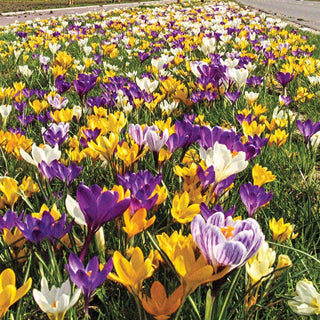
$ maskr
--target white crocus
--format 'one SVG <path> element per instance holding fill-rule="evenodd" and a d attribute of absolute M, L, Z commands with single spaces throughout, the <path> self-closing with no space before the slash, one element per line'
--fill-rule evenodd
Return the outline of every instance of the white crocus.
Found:
<path fill-rule="evenodd" d="M 305 279 L 299 281 L 296 285 L 296 294 L 298 295 L 288 302 L 289 307 L 296 313 L 302 315 L 313 315 L 311 314 L 320 315 L 320 294 L 316 290 L 311 282 Z"/>
<path fill-rule="evenodd" d="M 216 40 L 215 38 L 211 38 L 205 37 L 204 36 L 203 41 L 201 46 L 199 46 L 199 50 L 200 50 L 206 55 L 208 55 L 210 53 L 214 53 L 216 49 Z"/>
<path fill-rule="evenodd" d="M 12 110 L 12 105 L 0 105 L 0 113 L 2 118 L 2 122 L 3 126 L 5 126 L 7 119 L 10 114 Z"/>
<path fill-rule="evenodd" d="M 167 100 L 163 100 L 159 105 L 160 109 L 168 115 L 174 110 L 178 107 L 179 102 L 175 101 L 172 101 L 170 104 Z"/>
<path fill-rule="evenodd" d="M 55 53 L 62 47 L 60 45 L 54 42 L 52 43 L 50 42 L 48 46 L 50 51 L 54 57 Z"/>
<path fill-rule="evenodd" d="M 215 182 L 217 183 L 225 179 L 234 174 L 236 174 L 244 170 L 248 165 L 248 161 L 245 160 L 246 154 L 241 151 L 237 153 L 235 152 L 231 152 L 226 146 L 226 145 L 215 142 L 214 147 L 206 150 L 201 147 L 200 150 L 200 155 L 201 159 L 205 161 L 207 167 L 213 166 L 215 173 Z"/>
<path fill-rule="evenodd" d="M 245 91 L 245 97 L 247 101 L 248 105 L 250 105 L 250 106 L 258 99 L 259 95 L 259 93 Z"/>
<path fill-rule="evenodd" d="M 29 163 L 38 167 L 38 166 L 43 160 L 46 164 L 50 164 L 50 163 L 55 160 L 59 160 L 61 156 L 61 152 L 58 148 L 58 144 L 56 144 L 53 148 L 49 145 L 45 144 L 40 147 L 39 147 L 34 143 L 32 146 L 31 156 L 22 149 L 20 149 L 20 153 L 23 159 Z"/>
<path fill-rule="evenodd" d="M 264 242 L 261 246 L 258 251 L 246 264 L 246 270 L 248 274 L 252 280 L 252 285 L 261 280 L 263 281 L 267 279 L 266 276 L 273 272 L 273 265 L 275 261 L 276 256 L 276 252 L 271 248 L 270 249 L 267 242 Z"/>
<path fill-rule="evenodd" d="M 146 135 L 146 138 L 147 144 L 149 148 L 152 152 L 159 152 L 161 149 L 166 143 L 169 137 L 169 133 L 167 128 L 163 132 L 162 136 L 161 138 L 160 134 L 153 130 L 149 130 Z"/>
<path fill-rule="evenodd" d="M 145 90 L 149 94 L 155 91 L 158 86 L 159 82 L 157 80 L 151 81 L 149 78 L 145 77 L 141 79 L 137 78 L 136 77 L 136 82 L 138 86 L 141 90 Z"/>
<path fill-rule="evenodd" d="M 238 86 L 240 88 L 244 86 L 245 86 L 249 73 L 250 72 L 246 69 L 242 68 L 238 69 L 234 68 L 228 68 L 227 70 L 227 74 L 229 78 L 235 82 Z"/>
<path fill-rule="evenodd" d="M 48 95 L 47 100 L 51 106 L 55 109 L 59 110 L 63 108 L 67 105 L 68 101 L 68 99 L 64 97 L 62 97 L 58 94 L 57 94 L 53 97 L 50 95 Z"/>
<path fill-rule="evenodd" d="M 42 277 L 41 282 L 41 291 L 33 288 L 33 295 L 34 299 L 42 311 L 46 313 L 50 319 L 63 320 L 66 313 L 69 309 L 75 305 L 79 298 L 81 293 L 81 289 L 77 288 L 71 298 L 71 288 L 69 279 L 62 284 L 61 288 L 57 288 L 53 286 L 50 291 L 46 278 Z"/>
<path fill-rule="evenodd" d="M 75 222 L 81 226 L 86 226 L 86 223 L 85 218 L 83 214 L 77 201 L 74 199 L 69 195 L 67 195 L 65 202 L 66 208 L 71 217 L 74 218 Z"/>
<path fill-rule="evenodd" d="M 19 66 L 19 72 L 27 78 L 28 78 L 32 75 L 33 71 L 29 69 L 28 65 L 22 65 L 24 66 Z"/>

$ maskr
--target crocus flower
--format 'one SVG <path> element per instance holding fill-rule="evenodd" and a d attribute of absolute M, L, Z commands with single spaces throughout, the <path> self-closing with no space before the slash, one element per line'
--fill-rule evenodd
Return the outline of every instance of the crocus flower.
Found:
<path fill-rule="evenodd" d="M 53 286 L 49 289 L 47 281 L 45 277 L 42 277 L 41 282 L 41 291 L 33 288 L 33 295 L 34 299 L 42 311 L 45 312 L 50 320 L 63 320 L 67 311 L 76 304 L 79 298 L 81 293 L 81 289 L 77 288 L 71 298 L 71 292 L 70 281 L 68 280 L 65 281 L 60 288 Z"/>
<path fill-rule="evenodd" d="M 2 233 L 4 228 L 10 230 L 14 227 L 16 226 L 16 222 L 21 221 L 23 214 L 23 212 L 22 212 L 19 217 L 14 211 L 9 210 L 2 216 L 0 216 L 0 232 Z"/>
<path fill-rule="evenodd" d="M 148 257 L 145 260 L 142 251 L 139 247 L 132 248 L 132 253 L 130 263 L 119 251 L 115 251 L 113 256 L 114 266 L 116 273 L 111 273 L 108 275 L 108 279 L 118 282 L 124 285 L 128 290 L 132 294 L 138 296 L 141 290 L 143 281 L 148 278 L 152 276 L 155 270 L 155 266 L 153 263 L 154 255 L 154 251 L 151 251 Z"/>
<path fill-rule="evenodd" d="M 55 83 L 55 87 L 56 87 L 59 94 L 63 94 L 65 92 L 70 89 L 71 85 L 72 84 L 66 81 L 65 80 L 64 75 L 60 75 L 56 78 Z"/>
<path fill-rule="evenodd" d="M 80 259 L 72 252 L 69 257 L 69 262 L 67 266 L 66 266 L 69 272 L 71 281 L 78 287 L 82 290 L 85 300 L 85 307 L 86 313 L 88 313 L 89 301 L 92 295 L 96 288 L 100 286 L 106 279 L 113 267 L 113 258 L 110 258 L 100 271 L 99 261 L 97 257 L 93 257 L 85 267 Z"/>
<path fill-rule="evenodd" d="M 69 130 L 69 123 L 60 122 L 59 124 L 53 123 L 50 124 L 48 129 L 42 127 L 42 134 L 44 138 L 51 146 L 55 146 L 57 144 L 60 146 L 67 139 Z"/>
<path fill-rule="evenodd" d="M 301 120 L 297 120 L 296 123 L 297 127 L 299 130 L 303 135 L 305 139 L 305 145 L 307 145 L 310 138 L 316 133 L 320 130 L 320 123 L 319 121 L 314 123 L 313 122 L 311 119 L 309 119 L 303 123 Z"/>
<path fill-rule="evenodd" d="M 200 255 L 196 244 L 191 235 L 187 236 L 183 236 L 180 232 L 175 231 L 169 237 L 165 232 L 157 236 L 160 248 L 164 251 L 174 267 L 176 272 L 179 276 L 181 282 L 183 286 L 183 291 L 184 297 L 186 297 L 197 289 L 196 288 L 202 284 L 220 279 L 226 275 L 229 271 L 229 266 L 222 268 L 217 272 L 206 260 L 205 256 L 201 252 Z"/>
<path fill-rule="evenodd" d="M 315 288 L 311 282 L 306 279 L 298 281 L 296 285 L 296 296 L 291 300 L 287 303 L 292 310 L 294 312 L 301 315 L 314 315 L 312 314 L 319 315 L 320 313 L 320 295 Z"/>
<path fill-rule="evenodd" d="M 47 99 L 49 103 L 54 109 L 59 109 L 57 110 L 64 108 L 67 104 L 68 103 L 68 99 L 64 97 L 62 97 L 58 94 L 57 93 L 54 97 L 54 98 L 50 95 L 48 95 Z"/>
<path fill-rule="evenodd" d="M 87 74 L 79 73 L 78 76 L 77 80 L 74 80 L 73 82 L 75 89 L 79 96 L 82 101 L 82 97 L 91 90 L 95 86 L 97 78 L 98 77 L 92 74 Z"/>
<path fill-rule="evenodd" d="M 144 208 L 140 208 L 132 215 L 130 210 L 126 210 L 124 213 L 124 221 L 125 227 L 124 225 L 123 229 L 127 234 L 127 238 L 129 239 L 135 235 L 143 231 L 153 224 L 156 218 L 155 216 L 151 217 L 148 221 L 147 218 L 147 210 Z"/>
<path fill-rule="evenodd" d="M 31 156 L 22 149 L 20 149 L 20 153 L 23 159 L 29 163 L 38 167 L 39 164 L 43 161 L 48 164 L 55 160 L 59 160 L 61 155 L 61 151 L 58 148 L 58 144 L 55 144 L 53 148 L 49 145 L 43 145 L 39 147 L 34 143 L 32 146 Z"/>
<path fill-rule="evenodd" d="M 130 203 L 130 199 L 126 198 L 118 202 L 119 196 L 118 192 L 107 191 L 103 191 L 99 185 L 93 185 L 88 187 L 81 183 L 77 190 L 77 199 L 81 210 L 84 215 L 85 219 L 89 232 L 96 232 L 102 225 L 111 220 L 119 216 L 129 207 Z"/>
<path fill-rule="evenodd" d="M 220 268 L 228 266 L 230 267 L 230 271 L 241 266 L 257 252 L 264 240 L 264 236 L 257 221 L 251 218 L 243 220 L 233 220 L 231 216 L 225 217 L 224 213 L 220 212 L 217 212 L 209 217 L 207 221 L 200 215 L 196 216 L 191 223 L 191 233 L 195 242 L 207 260 L 210 265 L 211 263 L 216 273 Z"/>
<path fill-rule="evenodd" d="M 266 276 L 273 272 L 273 265 L 275 261 L 276 257 L 276 252 L 271 248 L 269 248 L 268 242 L 263 242 L 263 243 L 255 255 L 247 261 L 246 266 L 246 271 L 250 278 L 253 285 L 259 281 L 264 281 L 267 279 Z"/>
<path fill-rule="evenodd" d="M 284 72 L 279 72 L 276 76 L 278 81 L 282 86 L 284 88 L 286 87 L 288 83 L 294 79 L 294 74 L 289 73 L 291 72 L 282 73 Z"/>
<path fill-rule="evenodd" d="M 241 200 L 246 207 L 248 211 L 248 213 L 250 217 L 261 207 L 266 204 L 271 200 L 273 196 L 272 192 L 266 193 L 265 189 L 262 187 L 256 186 L 249 182 L 249 183 L 245 185 L 241 185 L 239 191 Z"/>
<path fill-rule="evenodd" d="M 70 185 L 74 180 L 74 179 L 78 177 L 82 171 L 82 166 L 78 166 L 74 163 L 70 163 L 72 164 L 70 166 L 66 166 L 56 160 L 55 160 L 48 164 L 43 161 L 40 163 L 38 167 L 40 172 L 50 181 L 55 178 L 57 178 L 62 181 L 67 183 L 67 187 L 71 186 Z"/>
<path fill-rule="evenodd" d="M 215 142 L 213 148 L 209 148 L 206 150 L 201 147 L 200 152 L 200 156 L 205 162 L 208 167 L 213 166 L 215 173 L 215 179 L 216 183 L 217 183 L 225 179 L 234 174 L 238 173 L 242 171 L 247 167 L 248 163 L 245 159 L 247 155 L 241 151 L 235 155 L 228 149 L 226 145 Z"/>
<path fill-rule="evenodd" d="M 22 221 L 16 223 L 23 236 L 30 241 L 38 244 L 42 242 L 45 237 L 54 244 L 56 243 L 56 239 L 60 239 L 69 232 L 73 224 L 73 221 L 65 227 L 66 220 L 66 216 L 65 212 L 57 222 L 51 214 L 47 211 L 45 211 L 40 219 L 27 215 L 22 223 Z"/>
<path fill-rule="evenodd" d="M 274 181 L 276 178 L 276 176 L 272 174 L 272 172 L 268 170 L 268 168 L 260 166 L 259 164 L 255 164 L 255 165 L 252 170 L 252 174 L 254 182 L 253 184 L 259 186 L 260 188 L 263 184 Z"/>
<path fill-rule="evenodd" d="M 189 195 L 187 191 L 186 191 L 180 196 L 177 194 L 173 199 L 172 205 L 171 214 L 174 219 L 175 220 L 182 224 L 184 224 L 192 221 L 192 220 L 199 212 L 200 211 L 199 204 L 189 204 Z"/>
<path fill-rule="evenodd" d="M 284 223 L 284 218 L 280 218 L 277 222 L 275 218 L 272 218 L 272 220 L 269 220 L 269 225 L 270 229 L 272 232 L 274 241 L 279 241 L 279 243 L 281 243 L 288 239 L 292 236 L 294 238 L 298 235 L 293 233 L 295 226 L 290 224 L 291 223 Z"/>
<path fill-rule="evenodd" d="M 88 229 L 88 234 L 85 241 L 80 257 L 81 261 L 83 261 L 93 236 L 99 230 L 102 225 L 124 213 L 125 210 L 129 207 L 130 203 L 130 198 L 125 198 L 119 202 L 119 193 L 111 191 L 103 191 L 99 185 L 93 185 L 88 187 L 81 183 L 77 190 L 77 199 L 81 210 L 84 216 L 85 221 Z"/>
<path fill-rule="evenodd" d="M 9 307 L 19 300 L 30 290 L 32 282 L 31 278 L 28 279 L 25 284 L 18 289 L 16 287 L 16 278 L 15 274 L 13 270 L 7 267 L 0 275 L 0 320 L 4 315 L 8 311 Z"/>
<path fill-rule="evenodd" d="M 133 173 L 129 171 L 123 176 L 119 175 L 117 177 L 120 185 L 122 185 L 125 189 L 129 189 L 131 192 L 131 198 L 132 198 L 130 206 L 132 211 L 133 212 L 142 207 L 149 210 L 154 206 L 158 199 L 159 195 L 155 191 L 156 187 L 161 183 L 162 179 L 162 175 L 158 174 L 155 178 L 148 170 L 143 171 L 141 170 L 137 173 Z"/>
<path fill-rule="evenodd" d="M 182 285 L 180 286 L 168 297 L 165 289 L 163 285 L 159 281 L 155 281 L 151 287 L 150 293 L 151 297 L 140 297 L 142 304 L 143 308 L 157 320 L 164 320 L 169 319 L 170 315 L 175 312 L 178 308 L 180 306 L 183 294 L 183 289 Z"/>

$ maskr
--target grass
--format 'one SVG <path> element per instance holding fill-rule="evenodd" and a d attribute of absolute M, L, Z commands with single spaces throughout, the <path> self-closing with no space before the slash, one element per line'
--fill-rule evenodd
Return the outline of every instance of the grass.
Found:
<path fill-rule="evenodd" d="M 148 169 L 155 177 L 160 171 L 154 155 L 147 147 L 143 156 L 127 166 L 119 151 L 126 143 L 134 144 L 129 133 L 128 124 L 155 125 L 159 119 L 171 121 L 169 128 L 187 115 L 199 115 L 192 125 L 232 128 L 245 140 L 249 134 L 235 117 L 241 110 L 247 109 L 264 128 L 260 135 L 274 134 L 271 124 L 275 107 L 279 106 L 279 94 L 287 93 L 293 100 L 286 108 L 302 119 L 320 120 L 319 98 L 320 84 L 311 85 L 306 74 L 309 66 L 315 64 L 313 75 L 320 73 L 320 36 L 295 30 L 289 26 L 285 29 L 265 25 L 266 21 L 247 13 L 236 17 L 233 7 L 229 16 L 220 21 L 217 11 L 204 10 L 200 2 L 175 7 L 142 7 L 114 12 L 76 17 L 69 21 L 51 20 L 0 29 L 0 108 L 21 101 L 26 102 L 23 115 L 44 115 L 47 110 L 55 111 L 52 106 L 38 113 L 34 107 L 36 100 L 49 101 L 40 91 L 28 98 L 28 91 L 14 91 L 18 81 L 33 90 L 45 90 L 47 94 L 57 86 L 52 69 L 57 66 L 65 67 L 65 80 L 73 85 L 79 73 L 100 74 L 97 83 L 87 96 L 112 97 L 106 106 L 94 110 L 76 91 L 75 85 L 61 95 L 69 100 L 66 110 L 82 104 L 82 115 L 77 119 L 73 117 L 64 121 L 70 124 L 68 139 L 60 147 L 63 163 L 70 165 L 72 161 L 83 168 L 80 176 L 67 187 L 65 182 L 55 178 L 50 181 L 42 175 L 37 167 L 29 164 L 15 153 L 20 148 L 10 149 L 18 135 L 10 133 L 9 128 L 22 128 L 37 146 L 45 142 L 41 127 L 48 129 L 49 125 L 36 120 L 25 126 L 18 121 L 19 111 L 13 108 L 7 119 L 1 118 L 0 197 L 1 216 L 12 207 L 17 212 L 26 215 L 39 211 L 44 203 L 50 209 L 56 204 L 61 213 L 68 211 L 65 204 L 66 193 L 75 198 L 81 181 L 87 186 L 95 184 L 111 189 L 113 185 L 120 185 L 116 175 Z M 291 311 L 287 303 L 294 295 L 296 283 L 306 277 L 320 290 L 320 222 L 320 197 L 319 150 L 306 147 L 295 123 L 286 122 L 281 128 L 289 135 L 285 143 L 279 147 L 275 144 L 266 145 L 256 157 L 250 160 L 246 169 L 238 173 L 230 189 L 208 202 L 210 209 L 217 204 L 222 205 L 225 211 L 236 205 L 236 217 L 248 218 L 247 210 L 239 195 L 240 186 L 252 181 L 252 169 L 256 163 L 268 168 L 276 176 L 276 180 L 264 185 L 266 190 L 273 193 L 273 199 L 252 216 L 259 222 L 271 251 L 275 250 L 276 258 L 270 272 L 253 287 L 244 266 L 230 273 L 219 281 L 198 287 L 186 300 L 179 319 L 204 319 L 206 308 L 206 295 L 209 287 L 217 291 L 210 320 L 304 319 Z M 201 190 L 196 174 L 190 170 L 184 177 L 178 176 L 176 166 L 187 167 L 180 159 L 183 150 L 179 149 L 172 152 L 172 157 L 163 163 L 161 187 L 167 187 L 168 197 L 165 202 L 148 210 L 148 219 L 156 215 L 155 223 L 128 241 L 122 217 L 108 222 L 103 227 L 106 244 L 103 249 L 94 242 L 89 246 L 86 261 L 97 255 L 102 263 L 116 251 L 124 255 L 130 245 L 141 248 L 146 258 L 151 249 L 157 249 L 168 260 L 155 237 L 165 231 L 170 236 L 176 229 L 186 236 L 190 234 L 190 223 L 180 223 L 171 216 L 175 195 L 187 191 L 195 204 L 204 193 L 209 198 L 211 190 Z M 70 244 L 56 249 L 45 241 L 37 245 L 28 240 L 24 247 L 28 249 L 26 262 L 18 263 L 3 237 L 0 238 L 0 272 L 7 267 L 14 269 L 19 286 L 31 275 L 33 281 L 32 288 L 40 289 L 40 277 L 45 276 L 51 284 L 59 285 L 69 276 L 65 268 L 70 252 L 81 253 L 81 246 L 76 244 L 74 237 L 85 240 L 87 232 L 75 224 L 70 232 Z M 247 66 L 246 57 L 252 57 L 253 75 L 263 77 L 263 85 L 238 87 L 236 82 L 230 84 L 231 91 L 240 90 L 240 98 L 233 106 L 224 94 L 223 86 L 212 81 L 217 71 L 209 75 L 210 84 L 207 90 L 218 95 L 212 102 L 207 99 L 191 104 L 189 100 L 191 95 L 207 85 L 205 77 L 197 76 L 191 70 L 190 61 L 204 61 L 210 65 L 215 61 L 216 55 L 208 55 L 199 49 L 206 37 L 222 37 L 224 31 L 232 33 L 230 39 L 216 48 L 215 54 L 221 54 L 224 61 L 238 50 L 243 55 L 241 63 Z M 122 284 L 106 280 L 95 292 L 90 302 L 90 319 L 138 319 L 135 299 Z M 162 95 L 170 101 L 179 100 L 179 107 L 170 114 L 163 112 L 158 102 L 152 111 L 145 92 L 141 107 L 132 97 L 139 92 L 135 84 L 144 74 L 159 82 L 152 99 Z M 78 142 L 88 139 L 82 132 L 90 127 L 102 129 L 100 136 L 109 139 L 112 133 L 119 135 L 118 147 L 103 158 Z M 172 265 L 164 259 L 152 277 L 144 281 L 143 294 L 149 294 L 152 283 L 158 279 L 171 294 L 182 282 Z M 9 309 L 4 319 L 45 319 L 46 315 L 40 310 L 30 292 Z M 20 197 L 11 206 L 7 203 L 16 193 L 5 199 L 4 195 L 10 190 L 10 186 L 2 187 L 6 178 L 11 178 L 11 187 L 16 182 L 21 185 L 24 176 L 30 176 L 41 188 L 27 200 Z M 293 226 L 299 237 L 287 239 L 283 244 L 273 240 L 268 220 L 282 218 Z M 177 55 L 164 69 L 171 75 L 160 76 L 150 63 L 162 55 Z M 263 116 L 257 115 L 245 97 L 245 91 L 259 92 L 258 103 L 266 107 Z M 284 90 L 275 80 L 280 70 L 289 70 L 296 75 Z M 293 266 L 276 275 L 277 258 L 282 254 L 289 255 Z M 70 319 L 84 319 L 84 298 L 67 313 Z M 183 158 L 199 165 L 199 144 L 195 142 L 187 148 L 193 150 L 195 156 Z M 79 150 L 89 153 L 81 160 L 71 160 L 71 151 L 75 151 L 77 143 Z M 311 96 L 304 99 L 295 99 L 301 87 L 305 87 Z M 27 65 L 33 71 L 30 77 L 24 75 L 18 66 Z M 40 55 L 49 58 L 49 69 L 45 69 L 40 61 Z M 267 51 L 254 47 L 260 41 L 271 46 Z M 51 52 L 49 44 L 58 43 L 62 46 L 56 53 Z M 115 121 L 120 111 L 126 121 L 122 126 Z M 152 56 L 143 61 L 138 58 L 142 52 L 149 52 Z M 311 58 L 307 55 L 308 45 L 316 47 Z M 245 308 L 249 298 L 256 299 L 251 308 Z M 275 53 L 275 59 L 265 60 L 268 52 Z M 181 57 L 177 50 L 182 41 L 184 45 Z M 197 35 L 197 20 L 204 24 Z M 281 52 L 288 42 L 291 46 L 286 53 Z M 201 255 L 198 248 L 193 252 L 195 259 Z M 142 311 L 142 319 L 153 318 Z M 131 111 L 125 111 L 131 102 L 134 106 Z M 119 84 L 122 77 L 127 79 L 125 85 Z M 265 257 L 262 262 L 269 263 L 270 257 Z M 109 92 L 112 83 L 118 84 Z M 55 110 L 63 118 L 63 111 Z M 187 11 L 190 5 L 196 9 Z M 247 36 L 250 29 L 252 40 Z"/>
<path fill-rule="evenodd" d="M 35 0 L 28 0 L 24 1 L 20 0 L 2 0 L 0 8 L 0 13 L 13 12 L 19 12 L 33 10 L 42 10 L 60 8 L 68 7 L 68 8 L 72 7 L 91 6 L 96 6 L 94 5 L 100 6 L 108 4 L 117 3 L 123 3 L 131 1 L 127 1 L 95 0 L 75 0 L 72 5 L 68 6 L 68 0 L 47 0 L 43 1 Z M 143 2 L 138 0 L 137 2 Z"/>

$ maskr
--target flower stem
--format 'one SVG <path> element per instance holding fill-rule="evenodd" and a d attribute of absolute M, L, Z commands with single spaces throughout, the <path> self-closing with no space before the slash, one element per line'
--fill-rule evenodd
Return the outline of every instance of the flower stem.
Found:
<path fill-rule="evenodd" d="M 87 237 L 84 244 L 83 248 L 81 252 L 80 257 L 81 262 L 85 261 L 84 260 L 84 258 L 89 247 L 91 241 L 95 233 L 89 230 L 88 233 Z"/>

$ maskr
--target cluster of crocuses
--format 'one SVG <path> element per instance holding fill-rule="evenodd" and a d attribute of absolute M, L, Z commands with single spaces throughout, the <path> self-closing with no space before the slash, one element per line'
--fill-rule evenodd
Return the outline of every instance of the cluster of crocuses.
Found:
<path fill-rule="evenodd" d="M 38 307 L 52 319 L 63 319 L 70 308 L 74 318 L 89 314 L 109 296 L 105 292 L 110 281 L 118 282 L 126 288 L 137 306 L 137 313 L 126 317 L 144 319 L 142 308 L 156 319 L 167 319 L 173 314 L 178 319 L 188 298 L 197 290 L 208 290 L 201 284 L 210 283 L 216 299 L 220 287 L 233 277 L 234 271 L 245 266 L 247 276 L 245 298 L 245 308 L 248 313 L 257 303 L 263 282 L 268 282 L 267 289 L 292 263 L 287 255 L 279 255 L 277 267 L 273 267 L 277 253 L 265 241 L 272 232 L 273 241 L 283 242 L 296 238 L 293 225 L 268 215 L 263 209 L 275 198 L 270 185 L 276 178 L 264 160 L 266 154 L 276 154 L 294 134 L 302 145 L 301 131 L 307 151 L 315 150 L 319 143 L 320 123 L 297 118 L 297 114 L 289 109 L 304 106 L 314 100 L 320 85 L 320 62 L 312 56 L 313 47 L 295 31 L 289 32 L 282 21 L 255 14 L 234 4 L 216 3 L 201 6 L 191 3 L 183 6 L 177 4 L 97 13 L 17 24 L 0 28 L 0 72 L 11 75 L 0 80 L 0 111 L 2 123 L 0 134 L 1 157 L 0 162 L 0 225 L 3 253 L 0 261 L 7 266 L 0 276 L 0 317 L 4 316 L 10 306 L 24 296 L 30 301 L 24 312 L 34 312 Z M 297 296 L 289 305 L 298 313 L 318 313 L 320 307 L 303 307 L 303 298 Z M 297 291 L 310 290 L 310 296 L 319 299 L 313 286 L 305 282 L 298 282 Z M 22 287 L 16 290 L 15 271 L 27 270 Z M 270 231 L 260 229 L 259 211 L 270 220 Z M 205 306 L 206 319 L 210 318 L 213 302 Z M 204 306 L 193 303 L 192 307 L 198 315 Z M 12 309 L 12 316 L 19 316 L 21 306 Z M 31 275 L 33 282 L 33 298 L 27 293 L 31 286 Z M 299 85 L 307 81 L 312 85 L 307 88 Z M 165 280 L 173 274 L 175 279 L 169 283 Z M 83 292 L 84 305 L 78 300 Z M 128 293 L 121 289 L 121 298 Z M 273 104 L 264 105 L 268 98 Z"/>

